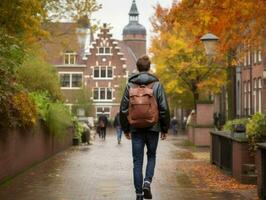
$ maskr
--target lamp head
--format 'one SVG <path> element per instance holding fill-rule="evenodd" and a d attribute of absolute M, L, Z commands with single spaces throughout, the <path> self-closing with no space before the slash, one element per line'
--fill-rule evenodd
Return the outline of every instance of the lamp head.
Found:
<path fill-rule="evenodd" d="M 206 34 L 199 39 L 203 42 L 203 43 L 205 47 L 205 49 L 207 56 L 212 56 L 216 55 L 217 51 L 217 46 L 219 39 L 217 36 L 211 33 L 207 33 L 209 34 Z"/>

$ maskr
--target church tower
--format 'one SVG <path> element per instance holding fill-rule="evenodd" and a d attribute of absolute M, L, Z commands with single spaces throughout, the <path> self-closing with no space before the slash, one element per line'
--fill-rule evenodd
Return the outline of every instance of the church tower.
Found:
<path fill-rule="evenodd" d="M 136 0 L 133 0 L 131 8 L 129 14 L 129 24 L 126 26 L 125 27 L 123 31 L 123 40 L 127 46 L 131 48 L 137 59 L 142 56 L 146 54 L 146 30 L 144 26 L 139 23 L 139 14 L 136 3 Z"/>

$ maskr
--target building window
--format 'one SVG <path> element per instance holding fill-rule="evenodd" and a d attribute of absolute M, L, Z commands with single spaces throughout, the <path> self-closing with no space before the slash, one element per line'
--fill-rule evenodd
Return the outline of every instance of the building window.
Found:
<path fill-rule="evenodd" d="M 100 77 L 102 78 L 106 78 L 107 76 L 106 69 L 108 68 L 104 67 L 101 67 Z"/>
<path fill-rule="evenodd" d="M 60 79 L 61 87 L 70 87 L 70 74 L 60 74 Z"/>
<path fill-rule="evenodd" d="M 245 52 L 244 57 L 244 66 L 247 66 L 247 56 Z"/>
<path fill-rule="evenodd" d="M 82 85 L 82 74 L 72 74 L 72 87 L 81 87 Z"/>
<path fill-rule="evenodd" d="M 253 84 L 253 89 L 254 89 L 253 93 L 254 99 L 253 97 L 254 101 L 253 99 L 254 103 L 253 105 L 254 105 L 253 109 L 255 114 L 257 111 L 257 79 L 254 79 Z"/>
<path fill-rule="evenodd" d="M 99 78 L 100 76 L 100 71 L 99 67 L 95 67 L 94 70 L 94 78 Z"/>
<path fill-rule="evenodd" d="M 112 79 L 113 77 L 113 68 L 111 67 L 95 67 L 94 70 L 94 78 L 97 79 Z"/>
<path fill-rule="evenodd" d="M 247 54 L 248 58 L 247 56 L 247 63 L 249 67 L 251 64 L 251 55 L 252 57 L 251 52 L 252 51 L 248 50 L 248 56 Z"/>
<path fill-rule="evenodd" d="M 76 60 L 77 54 L 74 52 L 66 52 L 64 55 L 64 64 L 67 65 L 72 65 L 76 64 Z"/>
<path fill-rule="evenodd" d="M 113 97 L 113 92 L 112 88 L 94 88 L 93 93 L 94 94 L 93 99 L 97 101 L 98 100 L 103 100 L 112 101 Z"/>
<path fill-rule="evenodd" d="M 257 64 L 257 52 L 259 51 L 255 50 L 254 49 L 253 56 L 253 60 L 254 64 Z"/>
<path fill-rule="evenodd" d="M 244 102 L 244 111 L 245 115 L 248 115 L 247 110 L 247 85 L 245 81 L 243 85 L 244 91 L 244 98 L 243 96 L 244 100 L 243 98 Z"/>
<path fill-rule="evenodd" d="M 261 114 L 262 110 L 262 80 L 260 77 L 258 80 L 258 112 L 260 112 Z"/>
<path fill-rule="evenodd" d="M 111 108 L 109 107 L 96 107 L 96 118 L 98 119 L 103 113 L 104 111 L 104 115 L 108 118 L 110 118 L 111 114 Z"/>
<path fill-rule="evenodd" d="M 107 70 L 107 76 L 108 78 L 112 78 L 113 76 L 113 71 L 112 67 L 108 67 Z"/>
<path fill-rule="evenodd" d="M 111 88 L 107 88 L 107 92 L 106 96 L 107 94 L 107 99 L 110 100 L 112 99 L 112 89 Z"/>
<path fill-rule="evenodd" d="M 236 89 L 236 95 L 237 109 L 237 116 L 241 116 L 241 91 L 240 82 L 238 79 Z"/>
<path fill-rule="evenodd" d="M 111 49 L 109 48 L 105 48 L 105 54 L 110 54 L 111 53 Z"/>
<path fill-rule="evenodd" d="M 106 88 L 100 88 L 100 100 L 106 100 Z"/>
<path fill-rule="evenodd" d="M 82 84 L 82 81 L 83 77 L 82 73 L 61 73 L 59 74 L 60 76 L 60 80 L 61 88 L 74 88 L 76 89 L 81 88 Z"/>
<path fill-rule="evenodd" d="M 261 46 L 258 51 L 258 62 L 262 62 L 262 53 Z"/>
<path fill-rule="evenodd" d="M 247 86 L 248 93 L 247 96 L 248 102 L 247 100 L 248 104 L 248 114 L 250 117 L 251 113 L 251 85 L 250 81 L 248 81 Z"/>
<path fill-rule="evenodd" d="M 94 100 L 98 100 L 99 98 L 99 89 L 98 88 L 94 88 L 94 90 L 93 94 Z"/>
<path fill-rule="evenodd" d="M 101 55 L 110 55 L 111 53 L 111 48 L 109 47 L 102 47 L 98 48 L 98 54 Z"/>
<path fill-rule="evenodd" d="M 100 54 L 104 54 L 104 49 L 105 48 L 101 47 L 100 46 L 98 54 L 99 53 Z"/>

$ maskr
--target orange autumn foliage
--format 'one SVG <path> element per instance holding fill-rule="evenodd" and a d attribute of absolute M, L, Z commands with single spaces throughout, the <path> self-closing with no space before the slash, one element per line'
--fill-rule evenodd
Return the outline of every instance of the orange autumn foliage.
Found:
<path fill-rule="evenodd" d="M 220 50 L 224 53 L 230 49 L 234 49 L 244 41 L 248 39 L 252 41 L 258 40 L 266 34 L 265 30 L 266 18 L 266 2 L 263 0 L 182 0 L 180 3 L 176 4 L 168 11 L 167 15 L 161 15 L 162 9 L 163 8 L 157 7 L 156 12 L 156 16 L 162 16 L 169 30 L 174 24 L 179 23 L 180 25 L 185 27 L 195 35 L 195 42 L 199 42 L 200 37 L 209 31 L 220 37 Z"/>

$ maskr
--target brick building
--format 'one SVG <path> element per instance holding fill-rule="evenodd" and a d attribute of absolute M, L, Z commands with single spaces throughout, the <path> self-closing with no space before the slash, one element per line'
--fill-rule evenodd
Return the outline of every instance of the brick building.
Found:
<path fill-rule="evenodd" d="M 261 47 L 250 47 L 244 46 L 243 51 L 244 52 L 240 52 L 243 58 L 241 63 L 236 69 L 236 85 L 235 83 L 236 91 L 236 117 L 245 117 L 250 116 L 258 112 L 265 112 L 266 108 L 266 101 L 264 93 L 263 81 L 264 73 L 263 56 Z"/>
<path fill-rule="evenodd" d="M 65 103 L 73 110 L 77 101 L 77 97 L 81 89 L 85 89 L 88 93 L 92 102 L 93 109 L 89 116 L 98 117 L 104 111 L 108 117 L 113 118 L 119 109 L 122 85 L 126 82 L 131 74 L 135 73 L 135 65 L 137 58 L 146 53 L 146 28 L 139 23 L 139 14 L 135 0 L 133 0 L 129 15 L 129 23 L 125 27 L 123 31 L 123 40 L 121 41 L 113 38 L 109 27 L 105 24 L 100 28 L 99 32 L 95 35 L 91 33 L 90 28 L 78 23 L 59 23 L 51 24 L 49 28 L 52 33 L 51 42 L 44 44 L 45 49 L 47 53 L 47 60 L 56 67 L 60 77 L 61 86 L 65 99 Z M 83 116 L 86 113 L 81 109 L 74 109 L 77 115 Z"/>

